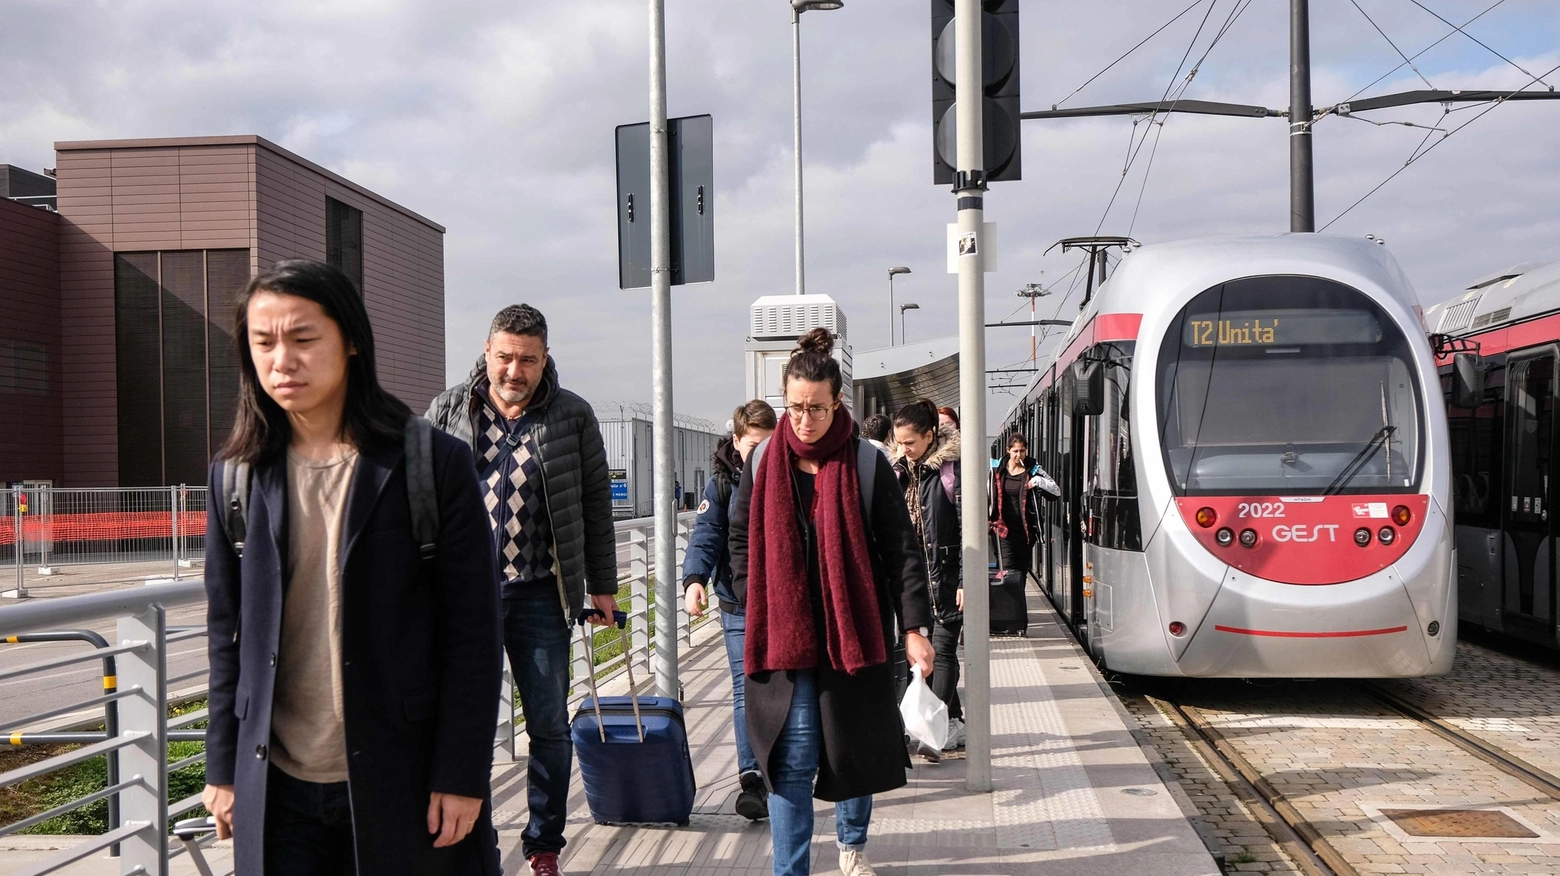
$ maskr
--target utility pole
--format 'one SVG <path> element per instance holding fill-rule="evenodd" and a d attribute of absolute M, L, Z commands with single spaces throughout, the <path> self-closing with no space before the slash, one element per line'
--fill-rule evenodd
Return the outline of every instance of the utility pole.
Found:
<path fill-rule="evenodd" d="M 962 255 L 958 257 L 960 348 L 961 443 L 968 448 L 985 447 L 987 385 L 985 372 L 983 199 L 986 189 L 983 134 L 982 0 L 955 0 L 956 79 L 955 88 L 957 146 L 954 190 Z M 974 793 L 992 790 L 989 602 L 987 572 L 987 521 L 978 513 L 962 514 L 962 559 L 965 615 L 967 756 L 966 788 Z M 960 461 L 964 508 L 983 508 L 990 469 L 984 453 L 965 453 Z"/>
<path fill-rule="evenodd" d="M 1290 106 L 1289 111 L 1290 135 L 1291 232 L 1315 232 L 1314 186 L 1313 173 L 1311 84 L 1308 0 L 1291 0 L 1290 53 Z"/>
<path fill-rule="evenodd" d="M 665 31 L 664 0 L 649 0 L 650 61 L 650 143 L 652 250 L 653 401 L 655 560 L 655 605 L 654 665 L 657 695 L 674 698 L 678 697 L 678 585 L 676 579 L 676 510 L 674 506 L 674 443 L 671 324 L 670 194 L 665 69 Z"/>
<path fill-rule="evenodd" d="M 1038 323 L 1036 315 L 1036 298 L 1050 294 L 1048 290 L 1043 289 L 1043 271 L 1042 275 L 1042 284 L 1030 283 L 1016 293 L 1017 297 L 1029 299 L 1031 314 L 1031 364 L 1035 364 L 1037 357 L 1037 339 L 1035 327 Z"/>

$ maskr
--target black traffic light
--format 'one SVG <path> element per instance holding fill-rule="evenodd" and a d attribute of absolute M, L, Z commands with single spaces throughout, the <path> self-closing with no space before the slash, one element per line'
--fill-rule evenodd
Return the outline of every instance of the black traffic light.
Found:
<path fill-rule="evenodd" d="M 1019 0 L 983 0 L 982 38 L 984 163 L 987 182 L 1021 180 Z M 955 59 L 954 8 L 952 0 L 931 0 L 933 145 L 934 183 L 952 184 L 956 161 Z"/>

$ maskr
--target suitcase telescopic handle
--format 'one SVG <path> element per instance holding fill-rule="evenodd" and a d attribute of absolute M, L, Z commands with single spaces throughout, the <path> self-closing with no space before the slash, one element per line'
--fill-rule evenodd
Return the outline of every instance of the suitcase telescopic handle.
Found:
<path fill-rule="evenodd" d="M 644 742 L 644 733 L 637 693 L 637 688 L 632 669 L 632 652 L 625 641 L 624 653 L 625 662 L 630 688 L 630 699 L 634 714 L 639 742 Z M 587 656 L 591 655 L 591 647 L 587 624 L 591 617 L 604 617 L 604 613 L 596 608 L 583 610 L 577 620 Z M 599 704 L 599 699 L 594 676 L 594 661 L 590 660 L 587 675 L 602 741 L 606 742 L 606 737 Z M 613 613 L 613 620 L 619 630 L 625 630 L 628 617 L 626 612 L 616 609 Z"/>

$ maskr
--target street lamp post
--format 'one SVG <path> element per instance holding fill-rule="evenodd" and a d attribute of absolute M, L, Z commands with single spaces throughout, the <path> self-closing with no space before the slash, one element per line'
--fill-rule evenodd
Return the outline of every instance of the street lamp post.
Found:
<path fill-rule="evenodd" d="M 827 11 L 841 8 L 844 0 L 789 0 L 792 9 L 793 41 L 793 104 L 795 175 L 795 285 L 797 295 L 805 294 L 803 243 L 803 180 L 801 114 L 801 83 L 799 19 L 802 13 L 810 10 Z"/>
<path fill-rule="evenodd" d="M 1042 284 L 1030 283 L 1016 293 L 1017 297 L 1029 299 L 1031 311 L 1031 361 L 1033 366 L 1037 358 L 1037 342 L 1035 329 L 1036 313 L 1035 299 L 1051 294 L 1049 290 L 1043 289 Z"/>
<path fill-rule="evenodd" d="M 889 347 L 895 346 L 893 325 L 894 307 L 894 285 L 893 281 L 895 275 L 911 273 L 911 269 L 904 266 L 898 266 L 888 269 L 888 274 L 890 293 L 890 319 L 889 326 L 890 330 Z"/>
<path fill-rule="evenodd" d="M 909 310 L 919 310 L 919 305 L 915 303 L 908 303 L 899 307 L 901 319 L 900 342 L 906 343 L 905 322 L 905 312 Z"/>

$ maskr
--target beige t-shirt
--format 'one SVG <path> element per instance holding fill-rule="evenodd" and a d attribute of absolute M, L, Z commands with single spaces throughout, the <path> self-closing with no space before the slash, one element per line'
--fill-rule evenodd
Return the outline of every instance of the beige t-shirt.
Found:
<path fill-rule="evenodd" d="M 303 781 L 329 783 L 346 781 L 348 773 L 344 729 L 340 607 L 340 552 L 348 490 L 358 456 L 354 450 L 332 460 L 308 461 L 289 451 L 287 461 L 288 528 L 287 587 L 284 601 L 272 719 L 273 746 L 272 763 L 288 774 Z"/>

